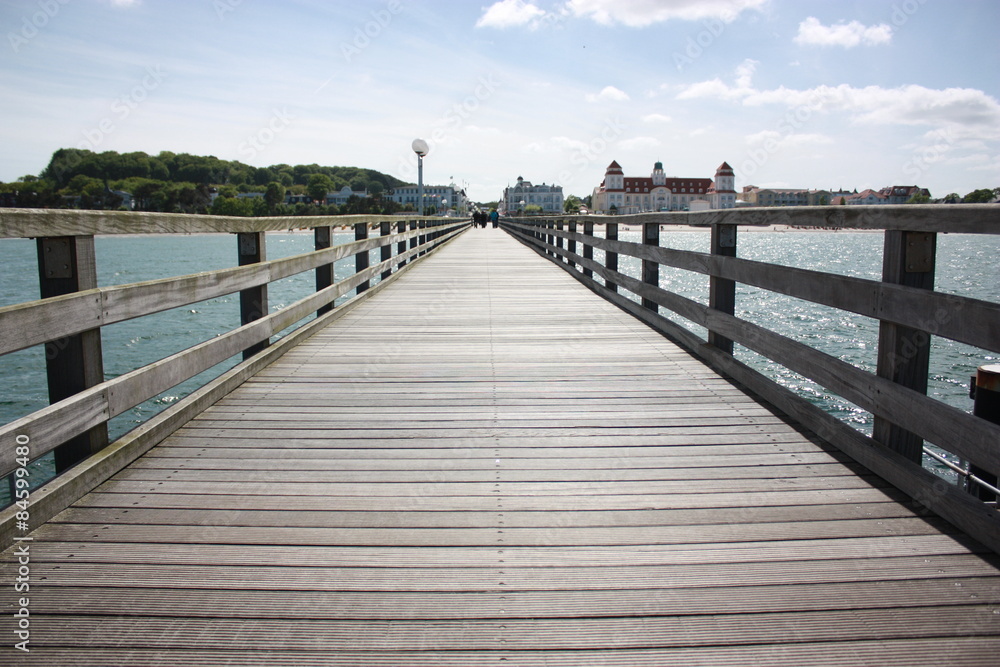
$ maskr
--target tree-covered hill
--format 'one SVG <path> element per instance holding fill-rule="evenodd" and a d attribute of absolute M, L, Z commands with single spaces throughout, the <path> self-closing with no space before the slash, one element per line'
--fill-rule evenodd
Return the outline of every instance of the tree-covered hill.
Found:
<path fill-rule="evenodd" d="M 279 200 L 286 194 L 316 194 L 318 183 L 329 192 L 340 191 L 345 185 L 356 191 L 366 191 L 375 196 L 372 202 L 363 202 L 364 208 L 378 208 L 378 195 L 405 183 L 395 177 L 373 170 L 358 167 L 278 164 L 265 167 L 258 167 L 214 157 L 164 151 L 154 156 L 141 152 L 119 153 L 112 151 L 97 153 L 89 150 L 65 148 L 56 151 L 47 165 L 38 176 L 24 176 L 16 183 L 0 184 L 1 204 L 29 207 L 117 208 L 122 200 L 116 200 L 111 191 L 125 191 L 133 196 L 135 209 L 151 211 L 210 212 L 210 192 L 219 192 L 225 199 L 249 192 L 271 193 L 268 209 L 243 214 L 299 213 L 302 206 L 278 212 Z M 309 213 L 340 212 L 310 210 Z M 277 190 L 283 196 L 274 197 Z"/>

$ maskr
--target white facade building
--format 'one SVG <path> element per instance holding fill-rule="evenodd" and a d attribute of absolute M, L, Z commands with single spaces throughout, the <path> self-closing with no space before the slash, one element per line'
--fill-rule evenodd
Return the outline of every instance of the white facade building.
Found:
<path fill-rule="evenodd" d="M 627 177 L 619 164 L 614 160 L 607 168 L 604 180 L 592 193 L 592 208 L 595 213 L 609 213 L 630 214 L 648 212 L 693 210 L 704 209 L 706 201 L 710 209 L 734 208 L 736 196 L 734 171 L 725 161 L 717 170 L 714 178 L 666 177 L 661 162 L 655 162 L 653 171 L 649 177 Z"/>
<path fill-rule="evenodd" d="M 423 190 L 425 211 L 433 205 L 437 211 L 455 209 L 459 214 L 463 214 L 468 210 L 466 192 L 453 183 L 446 186 L 423 185 Z M 411 204 L 415 210 L 419 210 L 419 189 L 417 185 L 407 184 L 387 191 L 383 196 L 387 199 L 398 202 L 402 205 Z"/>
<path fill-rule="evenodd" d="M 563 213 L 564 199 L 562 186 L 542 184 L 537 186 L 519 176 L 515 186 L 506 188 L 498 205 L 500 213 L 509 215 L 519 213 L 529 206 L 537 206 L 541 208 L 543 213 Z"/>

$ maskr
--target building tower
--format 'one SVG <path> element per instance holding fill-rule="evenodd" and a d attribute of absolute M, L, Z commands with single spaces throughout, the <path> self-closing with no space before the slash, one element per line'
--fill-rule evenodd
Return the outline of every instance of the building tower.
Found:
<path fill-rule="evenodd" d="M 614 160 L 607 168 L 605 176 L 605 189 L 609 191 L 614 190 L 624 190 L 624 173 L 622 167 Z"/>
<path fill-rule="evenodd" d="M 662 162 L 658 161 L 654 165 L 654 169 L 651 175 L 653 186 L 664 186 L 666 183 L 666 177 L 663 168 Z"/>
<path fill-rule="evenodd" d="M 728 163 L 724 162 L 718 167 L 715 175 L 714 186 L 714 192 L 718 199 L 715 207 L 722 209 L 734 208 L 735 204 L 735 176 L 734 171 Z"/>

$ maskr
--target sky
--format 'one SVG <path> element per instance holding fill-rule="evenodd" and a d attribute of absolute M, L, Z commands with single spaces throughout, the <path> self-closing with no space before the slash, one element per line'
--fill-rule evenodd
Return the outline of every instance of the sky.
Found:
<path fill-rule="evenodd" d="M 365 166 L 416 183 L 415 137 L 428 141 L 424 183 L 460 184 L 474 201 L 495 201 L 517 179 L 563 186 L 565 194 L 590 195 L 613 159 L 631 176 L 648 176 L 659 160 L 668 176 L 710 178 L 724 160 L 735 169 L 737 192 L 744 186 L 859 190 L 896 185 L 921 185 L 937 197 L 1000 185 L 1000 0 L 373 0 L 3 0 L 0 11 L 0 182 L 40 172 L 58 147 L 212 155 L 261 167 L 278 163 Z"/>

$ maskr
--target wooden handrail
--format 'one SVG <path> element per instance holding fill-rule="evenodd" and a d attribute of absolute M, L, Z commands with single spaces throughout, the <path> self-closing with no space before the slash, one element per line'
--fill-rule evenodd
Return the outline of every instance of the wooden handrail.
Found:
<path fill-rule="evenodd" d="M 30 439 L 32 459 L 44 455 L 76 435 L 98 426 L 172 387 L 273 336 L 373 279 L 400 270 L 434 247 L 467 229 L 467 221 L 437 218 L 432 240 L 426 240 L 427 229 L 415 230 L 348 243 L 292 257 L 228 269 L 159 280 L 89 290 L 0 309 L 0 355 L 114 323 L 245 290 L 334 263 L 338 259 L 364 254 L 381 247 L 401 247 L 409 240 L 425 239 L 420 243 L 274 312 L 192 347 L 108 381 L 101 382 L 38 411 L 0 427 L 0 477 L 18 468 L 14 454 L 18 439 Z"/>
<path fill-rule="evenodd" d="M 733 280 L 740 283 L 873 318 L 922 329 L 929 333 L 994 352 L 1000 352 L 1000 304 L 962 296 L 924 290 L 872 280 L 733 257 L 728 257 L 693 251 L 687 251 L 577 234 L 557 229 L 547 229 L 546 234 L 580 243 L 587 246 L 696 273 Z M 964 315 L 961 320 L 934 316 L 928 319 L 922 312 L 941 313 L 961 311 Z"/>
<path fill-rule="evenodd" d="M 0 308 L 0 355 L 5 354 L 91 329 L 215 298 L 299 274 L 356 254 L 418 236 L 414 231 L 337 245 L 325 250 L 315 251 L 286 258 L 226 269 L 170 278 L 99 288 Z"/>
<path fill-rule="evenodd" d="M 920 356 L 928 354 L 931 334 L 994 352 L 1000 352 L 1000 303 L 936 292 L 914 283 L 871 280 L 736 258 L 736 225 L 794 224 L 800 227 L 883 230 L 886 235 L 885 275 L 933 272 L 935 233 L 945 231 L 1000 236 L 1000 205 L 979 205 L 966 207 L 928 206 L 859 207 L 804 207 L 800 210 L 766 209 L 627 216 L 569 216 L 503 219 L 503 228 L 600 295 L 683 344 L 690 351 L 753 390 L 931 509 L 997 548 L 1000 543 L 1000 513 L 921 468 L 919 447 L 925 440 L 969 462 L 985 473 L 1000 475 L 1000 426 L 927 396 L 922 388 Z M 896 338 L 880 336 L 880 342 L 901 340 L 918 351 L 901 355 L 898 347 L 878 350 L 879 373 L 871 373 L 790 338 L 735 316 L 730 297 L 739 283 L 865 316 L 879 322 L 882 331 L 899 332 Z M 732 341 L 806 377 L 876 416 L 874 437 L 868 437 L 737 360 L 732 354 Z M 707 305 L 660 288 L 656 276 L 661 265 L 705 275 L 722 290 L 720 302 Z M 663 248 L 656 242 L 659 226 L 694 223 L 723 241 L 709 253 Z M 651 243 L 619 241 L 618 226 L 641 223 Z M 708 330 L 708 342 L 659 312 L 660 306 Z M 642 276 L 626 275 L 617 269 L 622 255 L 642 260 Z M 906 251 L 890 253 L 890 234 L 895 248 L 904 240 L 918 247 L 908 260 Z M 565 221 L 582 220 L 588 225 L 582 234 L 564 228 Z M 892 372 L 897 363 L 915 365 L 899 377 Z M 593 260 L 593 249 L 605 250 L 605 264 Z M 607 238 L 595 235 L 593 227 L 605 223 Z"/>

